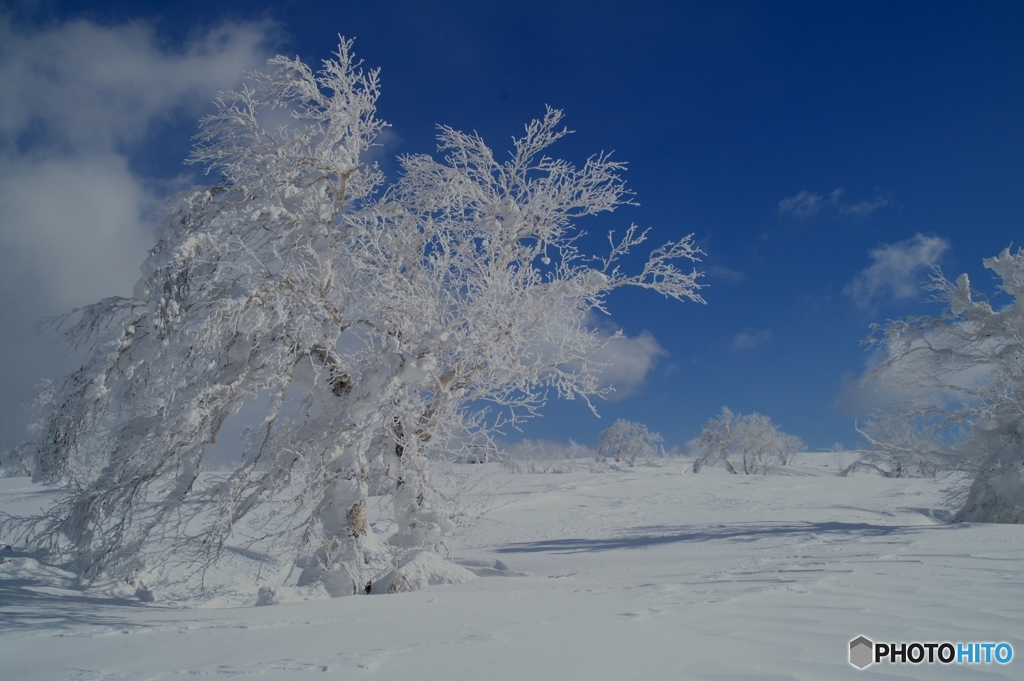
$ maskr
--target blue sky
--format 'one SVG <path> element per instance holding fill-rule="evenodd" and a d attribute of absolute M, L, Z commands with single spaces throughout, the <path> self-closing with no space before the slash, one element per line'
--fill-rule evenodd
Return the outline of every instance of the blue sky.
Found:
<path fill-rule="evenodd" d="M 640 291 L 617 294 L 611 301 L 612 321 L 633 338 L 631 366 L 657 361 L 631 393 L 600 405 L 600 421 L 579 404 L 553 404 L 525 429 L 527 436 L 595 443 L 600 430 L 619 417 L 641 421 L 681 446 L 721 407 L 765 414 L 814 448 L 856 443 L 855 421 L 873 402 L 857 385 L 871 354 L 861 343 L 875 322 L 938 310 L 917 287 L 935 262 L 950 276 L 967 271 L 983 290 L 993 290 L 981 260 L 1023 240 L 1017 237 L 1024 217 L 1024 6 L 1018 3 L 766 2 L 259 2 L 0 2 L 0 329 L 0 447 L 21 439 L 35 382 L 70 369 L 75 358 L 25 330 L 40 317 L 130 290 L 150 239 L 146 216 L 158 199 L 194 181 L 195 168 L 183 166 L 196 123 L 217 90 L 235 87 L 241 72 L 280 52 L 317 64 L 337 47 L 337 34 L 356 38 L 355 52 L 368 66 L 381 68 L 380 116 L 393 124 L 384 149 L 384 169 L 394 175 L 396 154 L 432 151 L 436 123 L 478 132 L 499 150 L 548 104 L 563 109 L 574 134 L 554 150 L 576 163 L 603 149 L 630 163 L 627 180 L 641 205 L 590 221 L 587 230 L 597 235 L 635 223 L 653 228 L 654 244 L 692 232 L 705 253 L 706 306 L 674 303 Z"/>

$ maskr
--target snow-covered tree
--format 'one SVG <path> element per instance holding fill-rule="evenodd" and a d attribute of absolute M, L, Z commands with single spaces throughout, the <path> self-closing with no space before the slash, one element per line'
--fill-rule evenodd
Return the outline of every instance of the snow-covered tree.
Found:
<path fill-rule="evenodd" d="M 349 313 L 359 295 L 349 283 L 349 237 L 343 228 L 345 215 L 364 206 L 381 180 L 379 171 L 359 161 L 384 124 L 375 117 L 376 72 L 362 73 L 345 44 L 318 76 L 298 61 L 278 57 L 272 75 L 253 74 L 243 91 L 224 95 L 215 114 L 204 120 L 194 158 L 223 174 L 219 186 L 195 188 L 178 197 L 164 220 L 131 298 L 109 298 L 81 310 L 66 335 L 71 342 L 89 344 L 84 366 L 53 387 L 49 413 L 33 459 L 36 480 L 64 484 L 69 490 L 38 539 L 87 577 L 105 571 L 130 575 L 145 571 L 145 551 L 172 534 L 174 560 L 203 564 L 216 560 L 233 528 L 260 504 L 284 494 L 293 513 L 278 515 L 264 533 L 318 549 L 318 563 L 346 562 L 360 586 L 390 563 L 365 526 L 364 450 L 377 434 L 360 421 L 360 407 L 374 388 L 354 383 L 359 363 L 336 350 L 343 334 L 356 323 Z M 215 441 L 226 418 L 256 396 L 270 396 L 263 422 L 253 430 L 238 466 L 227 479 L 204 487 L 199 480 L 207 447 Z M 322 536 L 346 536 L 342 553 L 328 555 Z"/>
<path fill-rule="evenodd" d="M 898 320 L 876 328 L 875 340 L 886 354 L 870 375 L 898 391 L 903 398 L 878 417 L 884 426 L 867 432 L 876 449 L 883 450 L 898 466 L 924 466 L 927 471 L 964 472 L 970 482 L 957 501 L 962 504 L 953 521 L 1024 523 L 1024 252 L 1005 250 L 999 256 L 986 259 L 983 264 L 1001 279 L 1000 290 L 1012 297 L 1012 303 L 996 308 L 973 289 L 966 273 L 951 282 L 937 270 L 929 287 L 948 308 L 939 316 Z M 899 423 L 896 429 L 883 424 Z"/>
<path fill-rule="evenodd" d="M 956 468 L 956 463 L 960 456 L 947 441 L 939 435 L 935 423 L 914 422 L 906 419 L 904 414 L 896 412 L 879 412 L 856 430 L 868 443 L 867 449 L 857 450 L 858 458 L 840 469 L 840 474 L 844 476 L 856 471 L 865 470 L 876 472 L 886 477 L 933 477 Z"/>
<path fill-rule="evenodd" d="M 300 585 L 320 582 L 332 596 L 404 588 L 403 565 L 440 546 L 453 521 L 427 475 L 429 458 L 488 443 L 492 430 L 537 413 L 549 391 L 565 399 L 601 397 L 596 354 L 608 339 L 583 323 L 587 311 L 603 311 L 606 294 L 625 285 L 648 288 L 674 299 L 700 301 L 696 272 L 681 272 L 673 262 L 699 255 L 689 236 L 653 250 L 638 274 L 624 273 L 619 261 L 646 240 L 646 232 L 630 226 L 602 255 L 583 252 L 575 220 L 629 203 L 618 162 L 595 155 L 581 168 L 544 154 L 565 133 L 556 109 L 529 125 L 507 161 L 499 162 L 480 137 L 442 127 L 439 137 L 444 159 L 423 155 L 402 158 L 402 177 L 381 193 L 382 174 L 364 158 L 385 123 L 376 118 L 377 73 L 361 71 L 345 41 L 318 74 L 297 60 L 275 57 L 271 74 L 253 74 L 240 92 L 226 93 L 203 125 L 193 160 L 222 175 L 218 185 L 185 191 L 170 207 L 131 298 L 108 298 L 68 317 L 67 338 L 89 350 L 81 368 L 52 387 L 33 459 L 35 480 L 65 486 L 62 501 L 47 518 L 6 521 L 87 577 L 106 572 L 130 577 L 147 572 L 153 556 L 194 566 L 198 574 L 218 559 L 228 540 L 264 551 L 294 550 Z M 226 419 L 244 405 L 266 405 L 233 470 L 224 476 L 199 476 Z M 396 531 L 386 542 L 375 536 L 366 516 L 370 474 L 389 478 Z"/>
<path fill-rule="evenodd" d="M 583 323 L 586 310 L 602 310 L 606 294 L 624 285 L 650 288 L 672 298 L 697 300 L 696 273 L 679 272 L 671 261 L 697 256 L 689 238 L 655 249 L 638 275 L 626 275 L 617 262 L 646 237 L 633 226 L 619 240 L 610 237 L 609 254 L 596 258 L 579 250 L 576 218 L 611 210 L 629 200 L 618 173 L 623 167 L 604 156 L 591 157 L 582 169 L 544 155 L 546 149 L 568 132 L 558 127 L 562 113 L 549 109 L 545 117 L 527 126 L 525 136 L 515 141 L 510 160 L 499 163 L 481 138 L 443 127 L 439 136 L 444 162 L 423 154 L 402 159 L 403 177 L 370 209 L 349 219 L 363 237 L 355 248 L 366 283 L 362 297 L 374 315 L 395 393 L 391 399 L 397 456 L 389 452 L 385 465 L 405 482 L 395 490 L 397 511 L 401 538 L 408 522 L 410 537 L 435 527 L 436 518 L 420 515 L 426 486 L 424 448 L 440 439 L 450 448 L 463 432 L 484 429 L 484 413 L 463 411 L 466 404 L 490 403 L 499 407 L 500 418 L 513 422 L 536 413 L 550 389 L 563 399 L 590 398 L 604 393 L 597 376 L 603 366 L 592 358 L 607 340 Z"/>
<path fill-rule="evenodd" d="M 597 462 L 607 461 L 610 456 L 616 463 L 625 463 L 629 466 L 633 466 L 637 459 L 649 460 L 658 454 L 663 439 L 659 433 L 653 433 L 643 424 L 622 419 L 620 419 L 600 433 L 600 443 L 597 456 Z"/>
<path fill-rule="evenodd" d="M 743 472 L 747 474 L 759 473 L 766 474 L 777 465 L 787 465 L 795 454 L 803 449 L 804 443 L 800 438 L 780 432 L 769 418 L 760 414 L 736 415 L 724 406 L 718 418 L 712 418 L 705 424 L 697 445 L 699 454 L 693 465 L 693 472 L 698 472 L 705 466 L 721 465 L 731 473 L 739 473 L 730 460 L 730 456 L 739 458 Z"/>

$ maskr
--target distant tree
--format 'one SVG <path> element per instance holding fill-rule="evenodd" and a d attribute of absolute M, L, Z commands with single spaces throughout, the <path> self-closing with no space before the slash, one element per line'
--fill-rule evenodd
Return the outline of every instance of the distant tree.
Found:
<path fill-rule="evenodd" d="M 423 154 L 402 158 L 402 177 L 381 193 L 382 175 L 365 157 L 384 123 L 376 118 L 377 72 L 362 72 L 347 41 L 317 75 L 296 59 L 274 58 L 274 73 L 252 75 L 243 90 L 222 96 L 216 113 L 204 120 L 193 160 L 222 175 L 219 185 L 188 190 L 171 206 L 131 298 L 110 298 L 77 311 L 66 338 L 89 349 L 84 366 L 54 386 L 33 456 L 35 480 L 65 486 L 62 500 L 46 518 L 6 520 L 87 578 L 105 571 L 130 577 L 147 571 L 146 555 L 196 566 L 197 574 L 219 558 L 228 540 L 267 551 L 294 550 L 300 585 L 320 582 L 332 596 L 402 588 L 401 565 L 439 547 L 452 525 L 443 499 L 430 484 L 427 460 L 488 444 L 492 429 L 537 414 L 550 390 L 565 399 L 601 397 L 599 351 L 607 339 L 583 322 L 588 310 L 603 311 L 606 294 L 625 285 L 646 288 L 679 300 L 701 301 L 696 272 L 681 272 L 673 261 L 698 258 L 690 236 L 654 249 L 637 274 L 625 274 L 619 262 L 647 236 L 633 225 L 601 255 L 584 252 L 574 220 L 630 203 L 620 175 L 623 165 L 598 154 L 580 168 L 545 155 L 546 148 L 566 134 L 556 109 L 529 125 L 506 162 L 498 162 L 480 137 L 440 128 L 441 162 Z M 236 467 L 224 476 L 200 477 L 223 423 L 244 404 L 266 404 L 261 423 L 251 429 Z M 368 479 L 389 479 L 396 532 L 383 543 L 374 534 L 367 517 Z"/>
<path fill-rule="evenodd" d="M 577 462 L 584 457 L 588 458 L 592 457 L 592 450 L 570 439 L 568 445 L 524 439 L 501 453 L 499 460 L 505 470 L 512 473 L 527 473 L 531 474 L 544 473 L 570 473 L 576 471 Z"/>
<path fill-rule="evenodd" d="M 638 459 L 648 460 L 657 455 L 659 446 L 664 441 L 659 433 L 651 433 L 645 425 L 619 418 L 613 425 L 603 431 L 600 436 L 600 444 L 597 457 L 598 462 L 606 461 L 610 457 L 617 463 L 624 463 L 632 467 Z"/>
<path fill-rule="evenodd" d="M 780 432 L 768 417 L 755 413 L 737 416 L 724 406 L 719 417 L 710 419 L 704 426 L 697 445 L 699 454 L 693 465 L 693 472 L 699 472 L 701 468 L 720 464 L 731 473 L 739 473 L 729 457 L 738 457 L 743 472 L 747 474 L 759 473 L 766 474 L 777 465 L 787 465 L 795 454 L 806 446 L 800 438 Z"/>
<path fill-rule="evenodd" d="M 877 327 L 873 339 L 886 354 L 870 375 L 900 392 L 902 399 L 881 412 L 865 431 L 875 450 L 883 452 L 899 469 L 915 468 L 930 472 L 963 473 L 970 482 L 953 497 L 960 506 L 953 521 L 1024 523 L 1024 252 L 1005 250 L 998 256 L 984 260 L 984 265 L 1001 278 L 1000 290 L 1011 297 L 1011 303 L 996 309 L 972 288 L 967 274 L 960 275 L 955 282 L 947 280 L 937 268 L 928 288 L 949 308 L 940 316 L 902 319 Z"/>

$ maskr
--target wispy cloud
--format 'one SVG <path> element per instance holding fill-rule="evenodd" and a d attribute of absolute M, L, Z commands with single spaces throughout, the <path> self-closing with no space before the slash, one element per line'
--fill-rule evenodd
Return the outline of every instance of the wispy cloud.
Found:
<path fill-rule="evenodd" d="M 771 330 L 757 330 L 747 329 L 735 335 L 732 340 L 729 347 L 734 352 L 740 352 L 754 349 L 771 339 Z"/>
<path fill-rule="evenodd" d="M 824 204 L 824 196 L 807 191 L 801 191 L 798 195 L 781 200 L 778 206 L 780 215 L 790 215 L 799 219 L 815 219 Z"/>
<path fill-rule="evenodd" d="M 720 265 L 714 264 L 709 264 L 706 269 L 706 276 L 713 281 L 718 281 L 730 285 L 736 285 L 744 283 L 748 277 L 743 272 Z"/>
<path fill-rule="evenodd" d="M 890 203 L 888 199 L 880 195 L 872 199 L 863 200 L 855 203 L 850 203 L 843 200 L 844 189 L 838 188 L 831 193 L 830 198 L 830 203 L 837 209 L 840 214 L 860 218 L 866 217 L 873 213 L 877 210 L 886 206 Z"/>
<path fill-rule="evenodd" d="M 890 204 L 890 200 L 882 195 L 878 195 L 872 199 L 850 202 L 845 199 L 845 190 L 841 187 L 834 190 L 827 196 L 805 190 L 792 197 L 781 200 L 778 205 L 779 215 L 800 220 L 815 220 L 823 210 L 833 211 L 837 215 L 858 219 L 864 219 L 879 209 Z"/>
<path fill-rule="evenodd" d="M 920 281 L 923 271 L 939 262 L 950 247 L 948 240 L 937 236 L 926 236 L 919 233 L 912 238 L 892 244 L 884 244 L 870 251 L 872 264 L 857 275 L 842 291 L 859 307 L 868 309 L 873 303 L 916 298 L 920 289 Z"/>

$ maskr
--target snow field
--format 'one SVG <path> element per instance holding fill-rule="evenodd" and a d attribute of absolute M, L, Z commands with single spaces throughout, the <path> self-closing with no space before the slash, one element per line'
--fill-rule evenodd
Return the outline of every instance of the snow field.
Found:
<path fill-rule="evenodd" d="M 2 679 L 159 680 L 184 678 L 337 679 L 837 679 L 870 676 L 910 679 L 1017 679 L 1024 654 L 1024 587 L 1018 575 L 1024 554 L 1024 526 L 941 523 L 942 481 L 857 475 L 839 478 L 835 454 L 804 454 L 781 474 L 757 477 L 707 470 L 696 476 L 684 471 L 685 463 L 668 458 L 666 465 L 591 472 L 584 462 L 574 474 L 512 475 L 493 465 L 472 466 L 498 483 L 490 512 L 452 547 L 452 558 L 478 567 L 500 561 L 508 570 L 478 570 L 496 575 L 389 596 L 310 600 L 259 607 L 244 555 L 233 564 L 239 579 L 223 577 L 206 601 L 141 603 L 118 585 L 81 586 L 68 574 L 6 549 L 0 571 L 0 666 Z M 847 663 L 847 645 L 858 634 L 876 641 L 1007 641 L 1016 657 L 1009 665 L 877 664 L 859 672 Z M 0 507 L 13 513 L 46 503 L 47 494 L 22 479 L 0 480 Z"/>

